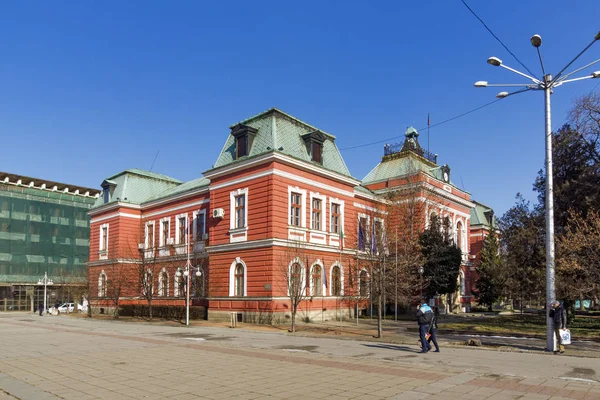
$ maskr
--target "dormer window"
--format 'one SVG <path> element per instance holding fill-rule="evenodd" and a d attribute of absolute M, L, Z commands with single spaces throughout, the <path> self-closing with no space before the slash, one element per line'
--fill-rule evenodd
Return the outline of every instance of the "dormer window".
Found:
<path fill-rule="evenodd" d="M 326 136 L 322 132 L 317 130 L 302 136 L 305 142 L 309 156 L 311 161 L 321 164 L 323 163 L 323 146 Z"/>
<path fill-rule="evenodd" d="M 101 187 L 103 188 L 103 197 L 104 203 L 108 203 L 111 199 L 114 193 L 116 186 L 116 182 L 110 180 L 106 180 L 102 183 Z"/>
<path fill-rule="evenodd" d="M 239 124 L 231 128 L 231 133 L 235 139 L 235 159 L 239 159 L 250 154 L 250 149 L 251 149 L 253 140 L 258 130 L 255 128 L 243 124 Z"/>

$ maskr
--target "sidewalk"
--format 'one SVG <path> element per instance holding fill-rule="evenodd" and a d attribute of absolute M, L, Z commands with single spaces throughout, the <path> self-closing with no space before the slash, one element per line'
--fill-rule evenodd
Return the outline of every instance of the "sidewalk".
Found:
<path fill-rule="evenodd" d="M 67 317 L 38 317 L 27 314 L 0 314 L 0 340 L 4 343 L 0 355 L 0 389 L 19 399 L 197 399 L 278 399 L 282 398 L 385 399 L 600 399 L 600 364 L 597 359 L 495 351 L 442 345 L 442 353 L 417 354 L 416 336 L 411 344 L 399 344 L 386 341 L 344 340 L 325 337 L 310 337 L 285 333 L 201 326 L 184 327 Z"/>

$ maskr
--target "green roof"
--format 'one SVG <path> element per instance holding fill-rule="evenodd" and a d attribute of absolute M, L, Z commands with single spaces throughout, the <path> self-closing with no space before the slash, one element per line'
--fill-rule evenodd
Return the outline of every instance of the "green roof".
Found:
<path fill-rule="evenodd" d="M 235 160 L 235 138 L 230 133 L 214 166 L 216 168 L 244 160 L 252 157 L 271 152 L 279 152 L 303 161 L 308 162 L 347 176 L 351 175 L 335 143 L 335 136 L 322 131 L 276 108 L 273 108 L 231 126 L 232 127 L 241 124 L 257 129 L 249 154 L 239 160 Z M 325 139 L 323 144 L 322 165 L 312 161 L 302 136 L 317 131 L 324 135 Z"/>
<path fill-rule="evenodd" d="M 471 208 L 470 215 L 471 218 L 470 223 L 472 227 L 474 226 L 481 225 L 488 228 L 498 228 L 497 220 L 495 216 L 492 208 L 473 200 L 471 200 L 475 205 L 475 207 Z"/>
<path fill-rule="evenodd" d="M 120 201 L 126 203 L 141 204 L 183 193 L 204 187 L 208 187 L 210 180 L 203 177 L 192 180 L 185 183 L 172 177 L 139 169 L 128 169 L 106 179 L 102 185 L 114 186 L 114 190 L 110 197 L 108 203 L 104 203 L 104 196 L 100 196 L 96 201 L 93 207 L 94 209 L 103 205 Z"/>
<path fill-rule="evenodd" d="M 441 168 L 412 152 L 404 153 L 399 153 L 397 157 L 386 157 L 362 179 L 362 184 L 366 185 L 390 179 L 414 174 L 420 171 L 441 180 L 441 173 L 435 172 Z"/>

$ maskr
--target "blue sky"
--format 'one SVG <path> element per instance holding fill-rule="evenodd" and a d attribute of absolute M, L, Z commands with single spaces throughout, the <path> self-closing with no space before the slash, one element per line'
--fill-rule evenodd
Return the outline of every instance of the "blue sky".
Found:
<path fill-rule="evenodd" d="M 383 153 L 383 143 L 352 149 L 347 148 L 376 141 L 401 142 L 406 127 L 426 128 L 429 112 L 432 125 L 494 100 L 497 89 L 474 89 L 475 80 L 505 83 L 525 82 L 508 71 L 485 64 L 488 56 L 499 56 L 507 66 L 523 69 L 458 0 L 429 2 L 305 1 L 301 2 L 107 1 L 1 2 L 0 6 L 0 135 L 2 142 L 0 170 L 51 180 L 98 188 L 104 178 L 127 168 L 149 169 L 158 151 L 153 170 L 185 181 L 197 178 L 215 162 L 229 131 L 229 125 L 274 106 L 338 137 L 336 142 L 352 174 L 361 179 L 378 163 Z M 544 162 L 543 93 L 534 91 L 507 99 L 430 130 L 430 151 L 439 154 L 438 164 L 450 164 L 453 182 L 502 214 L 513 205 L 517 191 L 533 201 L 532 183 Z M 539 62 L 528 38 L 537 33 L 543 37 L 542 51 L 547 71 L 557 72 L 593 39 L 599 27 L 596 1 L 522 1 L 488 2 L 469 0 L 469 4 L 520 60 L 539 76 Z M 598 79 L 561 86 L 552 97 L 553 129 L 564 123 L 573 99 L 597 88 Z M 600 43 L 596 43 L 576 65 L 600 58 Z M 427 147 L 427 129 L 420 130 L 421 143 Z"/>

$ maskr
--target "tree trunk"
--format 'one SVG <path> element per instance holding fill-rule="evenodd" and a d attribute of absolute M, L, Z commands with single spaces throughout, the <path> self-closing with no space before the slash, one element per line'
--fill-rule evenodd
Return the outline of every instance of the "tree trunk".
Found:
<path fill-rule="evenodd" d="M 149 318 L 150 322 L 151 321 L 153 317 L 152 310 L 152 298 L 149 298 L 148 301 Z"/>
<path fill-rule="evenodd" d="M 291 331 L 293 333 L 295 333 L 295 322 L 296 318 L 297 306 L 296 304 L 293 304 L 292 309 L 292 314 Z"/>

